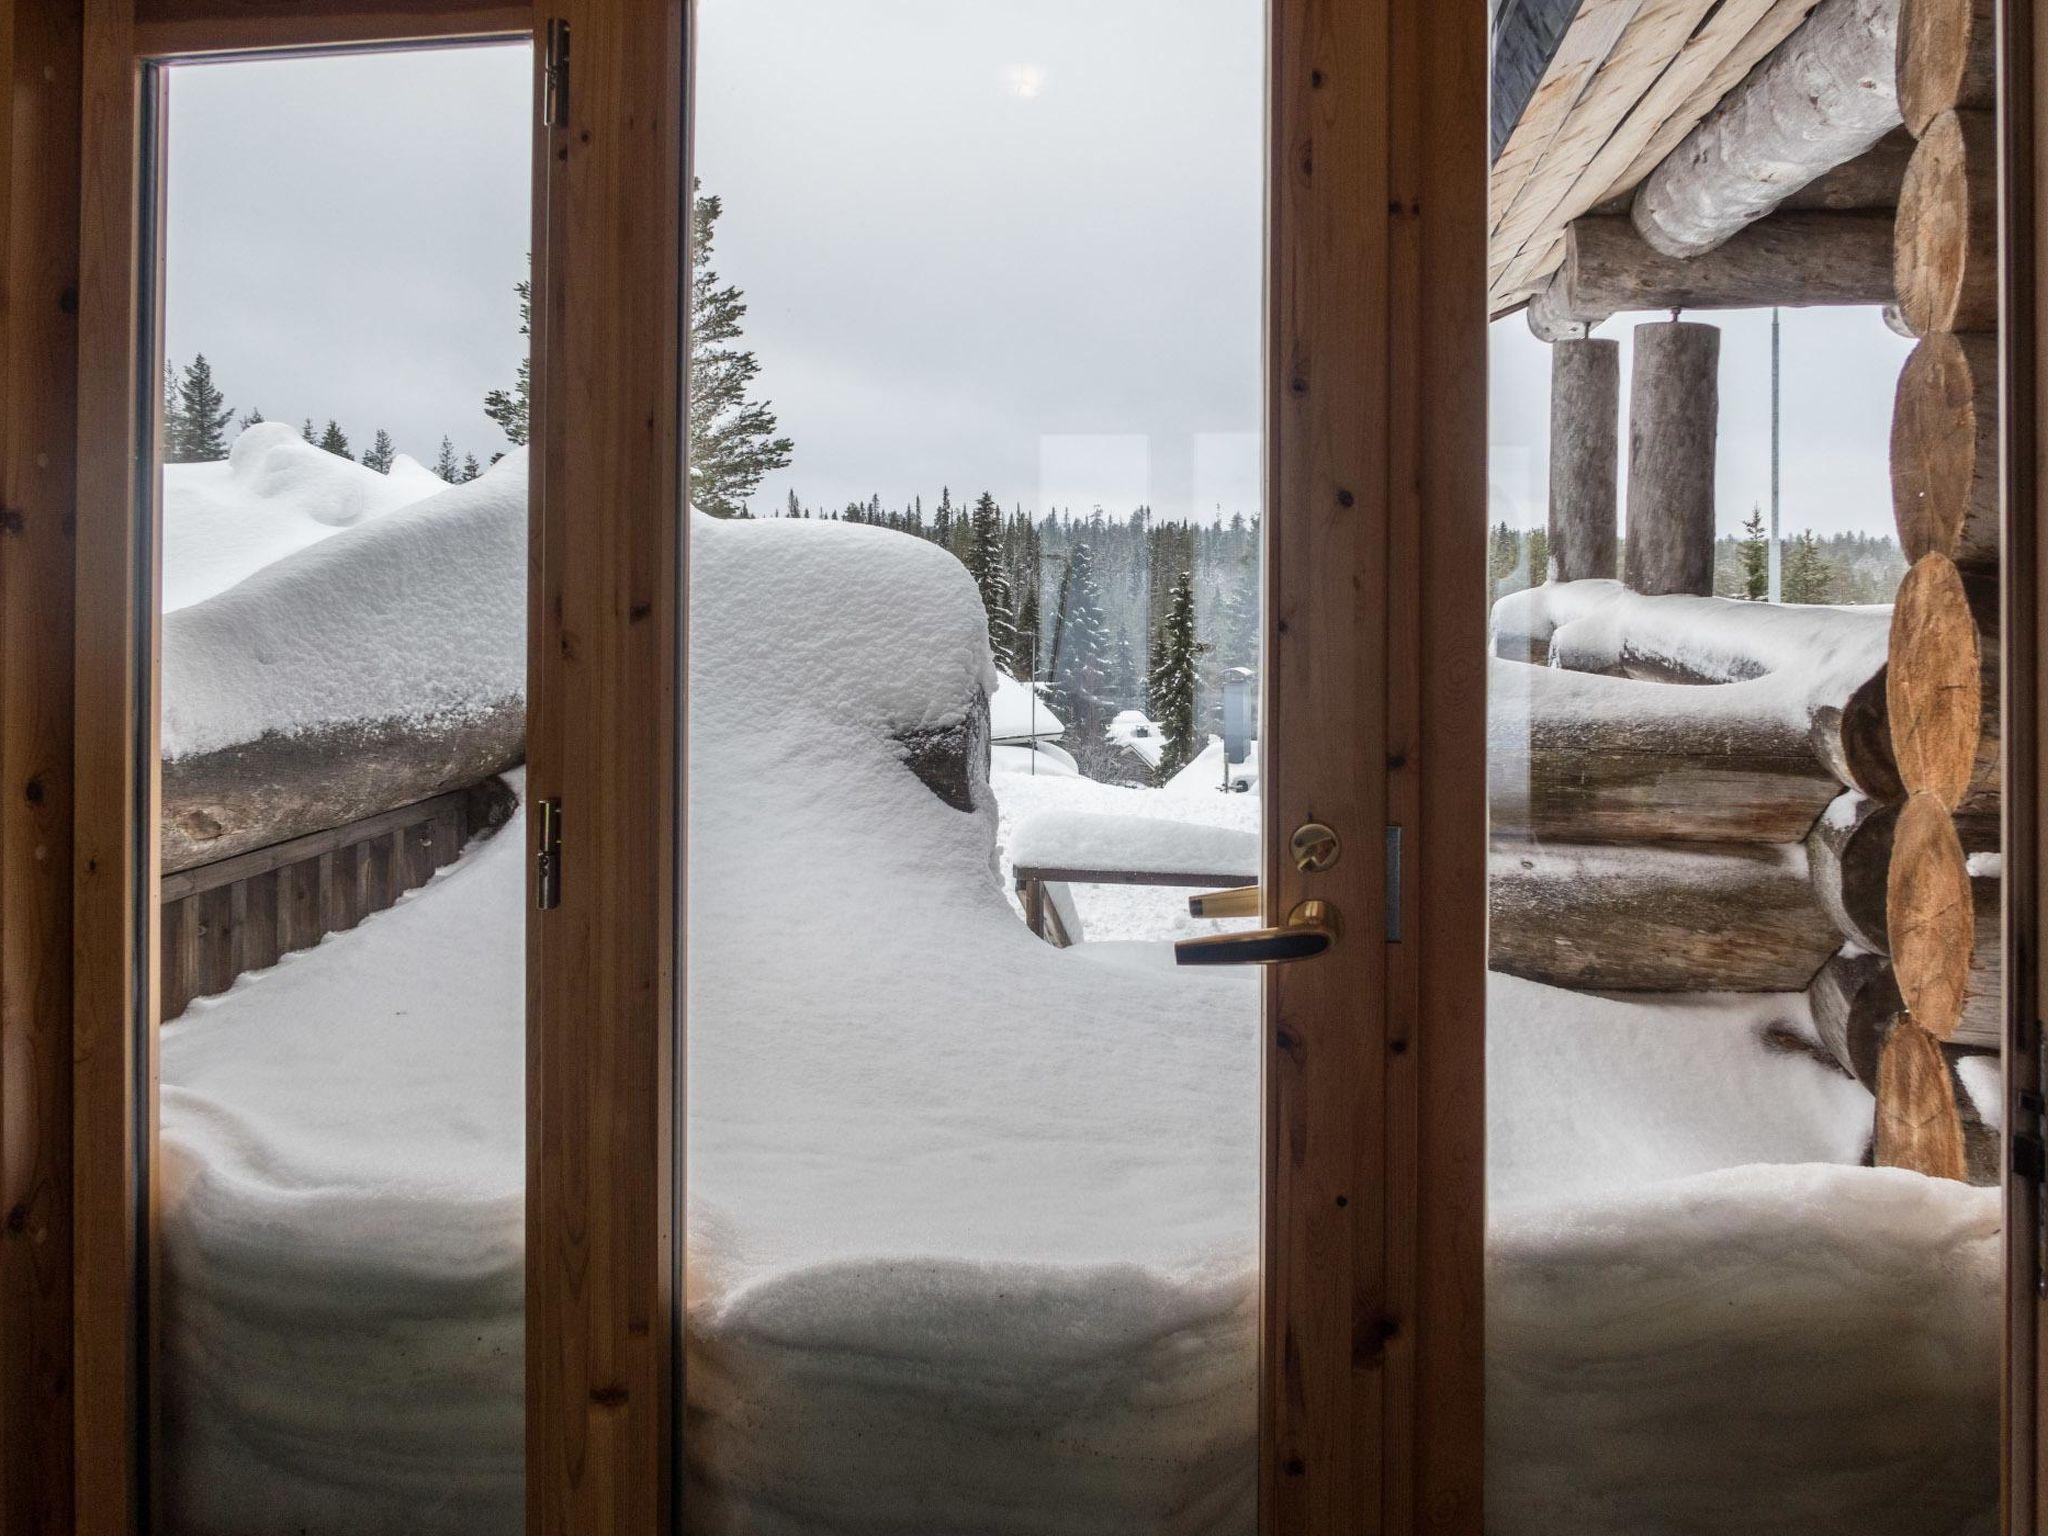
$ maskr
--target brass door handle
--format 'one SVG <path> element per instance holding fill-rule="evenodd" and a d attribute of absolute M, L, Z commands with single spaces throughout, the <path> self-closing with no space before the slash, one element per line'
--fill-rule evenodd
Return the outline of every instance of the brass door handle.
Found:
<path fill-rule="evenodd" d="M 1182 966 L 1281 963 L 1311 958 L 1327 951 L 1338 935 L 1337 910 L 1325 900 L 1309 899 L 1294 906 L 1282 926 L 1176 941 L 1175 961 Z"/>
<path fill-rule="evenodd" d="M 1205 918 L 1257 917 L 1261 910 L 1261 887 L 1254 884 L 1218 891 L 1208 892 L 1188 897 L 1188 909 L 1191 916 Z"/>

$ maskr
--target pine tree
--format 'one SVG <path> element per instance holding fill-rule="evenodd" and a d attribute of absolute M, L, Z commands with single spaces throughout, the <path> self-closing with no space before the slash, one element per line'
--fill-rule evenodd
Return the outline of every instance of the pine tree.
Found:
<path fill-rule="evenodd" d="M 1749 601 L 1759 601 L 1767 598 L 1769 581 L 1769 549 L 1760 507 L 1753 505 L 1752 515 L 1742 525 L 1743 537 L 1738 547 L 1742 574 L 1742 595 Z"/>
<path fill-rule="evenodd" d="M 1028 682 L 1036 665 L 1040 642 L 1041 618 L 1038 584 L 1035 571 L 1025 585 L 1014 623 L 1015 642 L 1012 675 Z"/>
<path fill-rule="evenodd" d="M 508 440 L 516 447 L 528 443 L 530 425 L 531 363 L 530 349 L 518 364 L 514 386 L 510 390 L 494 389 L 486 394 L 484 404 L 485 415 L 498 423 Z M 531 276 L 515 285 L 520 318 L 519 333 L 523 338 L 531 336 Z"/>
<path fill-rule="evenodd" d="M 336 422 L 330 419 L 317 445 L 324 451 L 346 459 L 352 459 L 348 440 Z"/>
<path fill-rule="evenodd" d="M 1531 585 L 1540 585 L 1550 580 L 1549 565 L 1548 534 L 1546 528 L 1539 527 L 1529 533 L 1527 541 L 1529 581 Z"/>
<path fill-rule="evenodd" d="M 460 479 L 460 467 L 449 438 L 445 434 L 441 441 L 439 452 L 432 471 L 441 479 L 451 484 L 458 483 Z"/>
<path fill-rule="evenodd" d="M 1817 537 L 1809 530 L 1801 533 L 1784 553 L 1781 571 L 1781 589 L 1784 600 L 1789 603 L 1824 604 L 1834 602 L 1834 572 L 1821 549 Z"/>
<path fill-rule="evenodd" d="M 197 354 L 181 373 L 177 386 L 176 437 L 172 441 L 167 429 L 167 462 L 195 462 L 220 460 L 227 456 L 228 445 L 224 430 L 233 414 L 215 384 L 211 368 L 203 354 Z"/>
<path fill-rule="evenodd" d="M 1147 697 L 1163 741 L 1162 756 L 1154 772 L 1157 782 L 1164 784 L 1195 757 L 1196 717 L 1195 713 L 1198 646 L 1195 637 L 1195 600 L 1192 573 L 1184 569 L 1174 581 L 1155 661 L 1147 679 Z"/>
<path fill-rule="evenodd" d="M 1014 666 L 1016 639 L 1012 615 L 1012 592 L 1001 549 L 1002 518 L 998 504 L 990 493 L 983 492 L 970 513 L 970 528 L 967 551 L 963 561 L 979 590 L 986 610 L 991 648 L 996 666 L 1007 671 Z"/>
<path fill-rule="evenodd" d="M 164 462 L 183 462 L 184 427 L 181 417 L 175 367 L 168 359 L 163 373 L 162 432 L 161 451 Z"/>
<path fill-rule="evenodd" d="M 307 417 L 304 421 L 302 428 L 302 438 L 306 443 L 318 445 L 318 440 L 314 433 L 311 418 Z"/>
<path fill-rule="evenodd" d="M 482 474 L 482 467 L 472 452 L 465 456 L 462 467 L 461 480 L 465 483 L 476 479 Z"/>
<path fill-rule="evenodd" d="M 384 474 L 389 472 L 395 459 L 395 446 L 386 429 L 377 428 L 372 446 L 364 454 L 361 462 L 365 467 Z"/>
<path fill-rule="evenodd" d="M 242 416 L 239 423 L 240 430 L 245 431 L 257 424 L 263 423 L 266 419 L 258 408 L 252 408 Z"/>
<path fill-rule="evenodd" d="M 1109 639 L 1089 545 L 1078 541 L 1073 548 L 1061 584 L 1052 645 L 1051 679 L 1056 705 L 1084 739 L 1091 741 L 1107 718 L 1105 695 L 1110 669 Z"/>
<path fill-rule="evenodd" d="M 698 192 L 693 201 L 688 426 L 691 503 L 710 515 L 728 517 L 740 514 L 765 473 L 788 466 L 793 448 L 790 438 L 775 435 L 777 420 L 770 403 L 749 398 L 749 390 L 760 368 L 754 352 L 737 346 L 747 306 L 738 285 L 721 285 L 710 264 L 715 224 L 722 211 L 721 199 Z"/>

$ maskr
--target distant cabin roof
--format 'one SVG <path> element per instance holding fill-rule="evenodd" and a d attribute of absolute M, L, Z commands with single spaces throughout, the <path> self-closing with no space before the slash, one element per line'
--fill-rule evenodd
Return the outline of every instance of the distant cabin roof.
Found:
<path fill-rule="evenodd" d="M 1063 737 L 1065 725 L 1045 702 L 1041 690 L 1037 698 L 1029 685 L 1005 674 L 999 677 L 998 687 L 990 702 L 991 741 L 996 744 L 1022 744 L 1033 741 L 1057 741 Z"/>

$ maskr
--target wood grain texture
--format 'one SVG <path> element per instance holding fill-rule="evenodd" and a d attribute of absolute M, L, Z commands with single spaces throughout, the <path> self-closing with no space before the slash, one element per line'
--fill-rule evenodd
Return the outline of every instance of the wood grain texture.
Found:
<path fill-rule="evenodd" d="M 1894 604 L 1887 671 L 1890 736 L 1902 783 L 1909 792 L 1928 791 L 1951 811 L 1962 805 L 1976 777 L 1984 731 L 1984 650 L 1963 578 L 1952 561 L 1932 553 L 1915 562 L 1900 585 Z"/>
<path fill-rule="evenodd" d="M 1902 184 L 1896 223 L 1895 265 L 1897 296 L 1905 320 L 1918 336 L 1942 332 L 1988 332 L 1996 330 L 1999 305 L 1997 131 L 1992 113 L 1953 110 L 1936 118 L 1922 134 Z"/>
<path fill-rule="evenodd" d="M 1887 894 L 1887 921 L 1894 971 L 1902 999 L 1919 1026 L 1939 1041 L 1952 1037 L 1961 1019 L 1975 939 L 1975 908 L 1966 858 L 1948 811 L 1935 795 L 1924 792 L 1913 795 L 1902 809 L 1894 835 Z"/>
<path fill-rule="evenodd" d="M 1323 961 L 1273 969 L 1267 979 L 1261 1529 L 1286 1535 L 1481 1529 L 1483 1190 L 1483 947 L 1473 915 L 1484 901 L 1484 491 L 1478 458 L 1458 450 L 1484 433 L 1485 58 L 1483 9 L 1413 0 L 1278 0 L 1271 13 L 1267 594 L 1265 888 L 1276 912 L 1310 895 L 1335 903 L 1347 936 Z M 1394 823 L 1412 838 L 1402 945 L 1385 944 L 1380 828 Z M 1337 827 L 1355 852 L 1324 873 L 1301 873 L 1284 854 L 1292 828 L 1313 815 Z"/>
<path fill-rule="evenodd" d="M 1881 955 L 1888 952 L 1887 889 L 1898 808 L 1849 790 L 1814 826 L 1806 841 L 1809 873 L 1819 900 L 1843 937 L 1864 949 Z"/>
<path fill-rule="evenodd" d="M 1899 105 L 1906 127 L 1916 135 L 1923 134 L 1935 118 L 1950 109 L 1991 109 L 1996 102 L 1995 0 L 1900 0 L 1897 73 Z"/>
<path fill-rule="evenodd" d="M 1630 590 L 1650 595 L 1673 594 L 1712 595 L 1715 530 L 1715 467 L 1719 414 L 1720 328 L 1684 321 L 1647 323 L 1636 328 L 1629 414 L 1628 501 L 1630 513 L 1623 577 Z"/>
<path fill-rule="evenodd" d="M 1895 519 L 1906 560 L 1914 563 L 1929 552 L 1944 555 L 1961 567 L 1993 572 L 1997 567 L 2002 534 L 1999 450 L 1998 349 L 1996 336 L 1937 333 L 1921 339 L 1907 359 L 1896 389 L 1890 439 L 1890 471 Z"/>
<path fill-rule="evenodd" d="M 1553 344 L 1550 405 L 1550 449 L 1548 517 L 1550 571 L 1531 575 L 1564 581 L 1615 577 L 1618 573 L 1619 495 L 1619 341 L 1602 338 L 1569 338 Z"/>
<path fill-rule="evenodd" d="M 568 0 L 533 12 L 537 32 L 559 15 L 573 38 L 567 110 L 537 143 L 535 402 L 537 560 L 530 591 L 533 617 L 529 794 L 563 804 L 561 905 L 530 920 L 527 1368 L 527 1522 L 536 1535 L 666 1536 L 672 1527 L 676 1410 L 676 1077 L 679 1043 L 677 807 L 683 503 L 681 289 L 688 266 L 680 211 L 686 198 L 683 0 Z"/>
<path fill-rule="evenodd" d="M 18 0 L 0 11 L 0 76 L 6 83 L 10 110 L 0 114 L 0 658 L 0 867 L 0 1213 L 0 1530 L 15 1536 L 63 1536 L 73 1530 L 71 1030 L 72 604 L 76 494 L 78 191 L 82 33 L 78 6 L 59 0 Z"/>
<path fill-rule="evenodd" d="M 531 11 L 528 7 L 475 0 L 256 0 L 134 0 L 136 52 L 146 57 L 173 57 L 225 51 L 278 50 L 497 37 L 522 38 L 531 36 Z"/>
<path fill-rule="evenodd" d="M 137 639 L 152 636 L 155 608 L 151 546 L 153 430 L 137 426 L 156 407 L 151 342 L 139 332 L 160 278 L 156 252 L 143 246 L 139 215 L 142 91 L 127 0 L 87 0 L 79 310 L 81 363 L 78 420 L 74 897 L 75 1402 L 78 1443 L 94 1450 L 77 1462 L 77 1520 L 81 1530 L 122 1532 L 137 1518 L 141 1492 L 137 1426 L 144 1424 L 137 1365 L 149 1336 L 149 1191 L 138 1179 L 138 1155 L 155 1124 L 154 1030 L 141 1027 L 151 1016 L 157 925 L 144 919 L 155 878 L 155 840 L 136 833 L 155 824 L 154 776 L 143 767 L 156 761 L 154 674 Z"/>
<path fill-rule="evenodd" d="M 1896 1020 L 1905 1012 L 1888 958 L 1859 950 L 1850 946 L 1830 959 L 1816 975 L 1806 993 L 1818 1035 L 1839 1064 L 1874 1094 L 1883 1044 Z"/>
<path fill-rule="evenodd" d="M 1873 1159 L 1878 1166 L 1903 1168 L 1938 1178 L 1961 1180 L 1966 1176 L 1963 1131 L 1948 1063 L 1934 1037 L 1908 1017 L 1897 1022 L 1883 1045 L 1879 1066 Z"/>

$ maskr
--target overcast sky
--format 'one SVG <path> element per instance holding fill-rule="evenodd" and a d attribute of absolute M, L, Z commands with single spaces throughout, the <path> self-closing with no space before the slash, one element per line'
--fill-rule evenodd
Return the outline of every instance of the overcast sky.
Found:
<path fill-rule="evenodd" d="M 770 511 L 792 487 L 812 507 L 990 489 L 1007 504 L 1216 516 L 1258 505 L 1261 0 L 845 0 L 801 9 L 746 0 L 700 0 L 698 171 L 725 203 L 714 265 L 746 289 L 764 393 L 797 446 L 792 466 L 763 484 L 755 509 Z M 530 65 L 523 47 L 179 67 L 170 82 L 167 337 L 175 361 L 205 350 L 233 407 L 287 420 L 336 418 L 358 444 L 383 425 L 406 451 L 430 460 L 443 433 L 482 459 L 505 444 L 480 409 L 484 391 L 509 380 L 521 351 L 513 294 L 528 244 Z M 1869 311 L 1786 312 L 1784 505 L 1787 527 L 1891 529 L 1884 454 L 1892 387 L 1907 347 Z M 1531 525 L 1543 518 L 1548 352 L 1515 316 L 1493 328 L 1489 457 L 1495 516 Z M 1726 529 L 1768 494 L 1768 321 L 1750 313 L 1715 317 L 1724 327 L 1719 498 Z"/>

